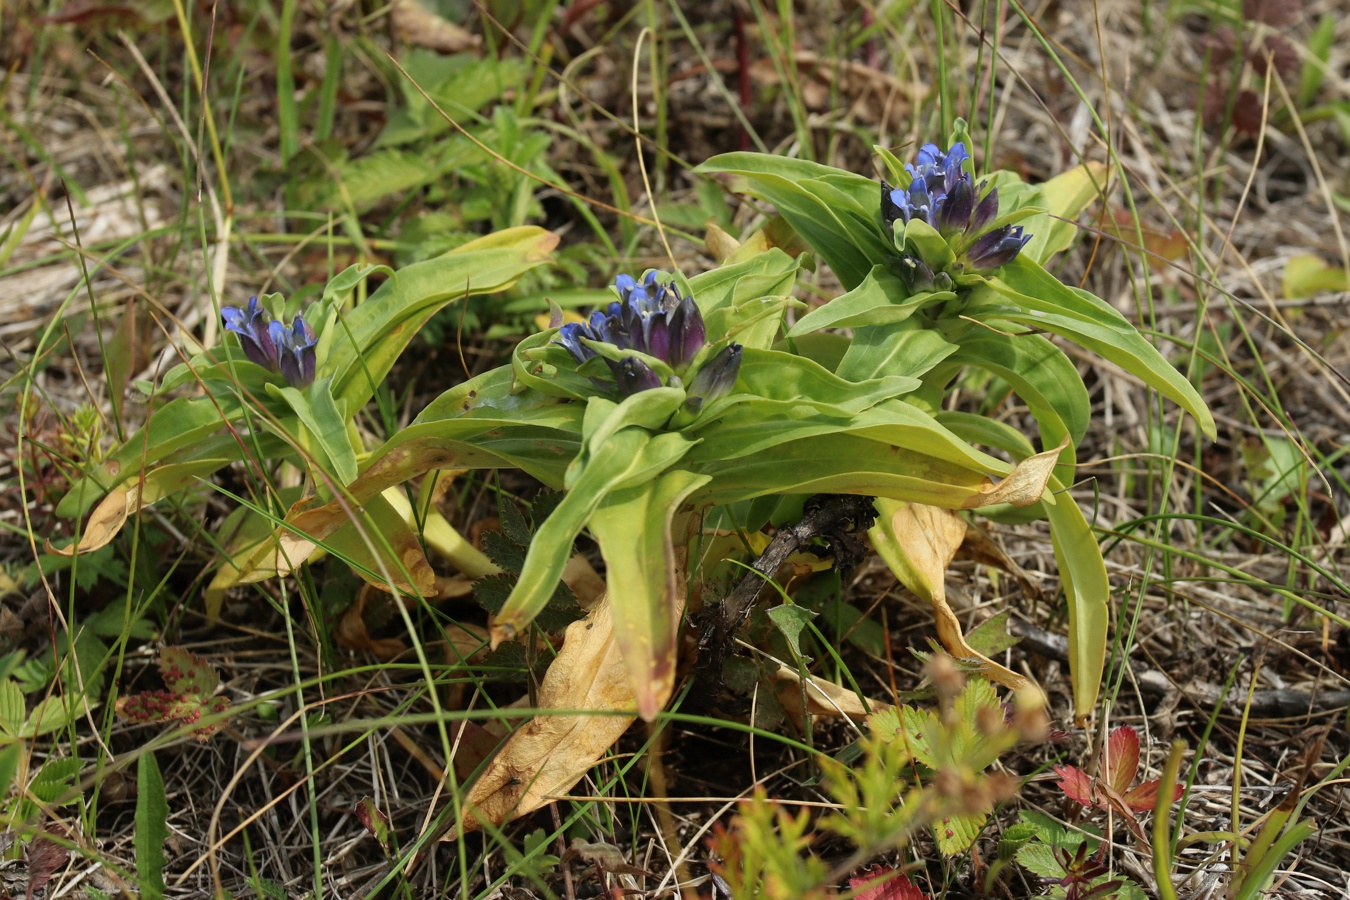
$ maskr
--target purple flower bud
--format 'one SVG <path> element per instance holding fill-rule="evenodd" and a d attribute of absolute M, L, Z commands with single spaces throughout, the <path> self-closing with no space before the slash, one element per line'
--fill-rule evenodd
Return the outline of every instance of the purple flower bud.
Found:
<path fill-rule="evenodd" d="M 997 217 L 999 204 L 997 188 L 991 188 L 981 199 L 975 209 L 968 226 L 968 234 L 979 235 L 992 224 Z M 984 183 L 981 184 L 977 191 L 983 190 Z"/>
<path fill-rule="evenodd" d="M 699 309 L 691 297 L 681 298 L 678 305 L 669 313 L 670 333 L 670 341 L 669 354 L 666 358 L 674 368 L 682 368 L 689 363 L 706 342 L 706 328 Z M 678 292 L 672 291 L 678 298 Z"/>
<path fill-rule="evenodd" d="M 1022 226 L 1009 226 L 1005 225 L 989 232 L 974 242 L 967 252 L 967 261 L 972 271 L 985 271 L 995 269 L 1012 261 L 1018 254 L 1023 246 L 1031 239 L 1031 235 L 1024 234 Z"/>
<path fill-rule="evenodd" d="M 618 362 L 606 359 L 615 379 L 620 395 L 627 397 L 642 391 L 662 386 L 659 376 L 644 362 L 636 357 L 628 356 Z"/>
<path fill-rule="evenodd" d="M 287 382 L 293 387 L 304 388 L 313 382 L 316 369 L 316 350 L 317 338 L 302 316 L 297 314 L 289 331 L 281 326 L 280 331 L 285 337 L 278 343 L 279 368 Z M 272 325 L 280 325 L 274 321 Z"/>
<path fill-rule="evenodd" d="M 696 411 L 705 403 L 729 392 L 736 382 L 742 357 L 743 349 L 740 344 L 730 343 L 710 360 L 706 361 L 694 376 L 688 387 L 689 399 L 686 404 L 692 411 Z"/>
<path fill-rule="evenodd" d="M 974 206 L 974 187 L 970 178 L 961 178 L 947 195 L 937 215 L 936 228 L 944 237 L 965 232 L 970 223 Z"/>

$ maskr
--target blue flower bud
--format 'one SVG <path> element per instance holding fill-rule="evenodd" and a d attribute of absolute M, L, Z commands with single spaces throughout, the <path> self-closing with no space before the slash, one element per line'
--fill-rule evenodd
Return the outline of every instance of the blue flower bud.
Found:
<path fill-rule="evenodd" d="M 617 362 L 605 359 L 614 376 L 620 395 L 626 397 L 648 389 L 656 388 L 661 386 L 660 378 L 646 363 L 634 356 L 628 356 Z"/>
<path fill-rule="evenodd" d="M 989 232 L 974 242 L 967 252 L 966 258 L 971 271 L 985 271 L 997 268 L 1012 261 L 1031 238 L 1030 234 L 1024 234 L 1022 226 L 1009 226 L 1005 225 Z"/>
<path fill-rule="evenodd" d="M 744 350 L 740 344 L 731 343 L 726 346 L 716 355 L 701 366 L 689 384 L 686 405 L 691 411 L 697 411 L 705 403 L 723 395 L 731 390 L 736 382 Z"/>

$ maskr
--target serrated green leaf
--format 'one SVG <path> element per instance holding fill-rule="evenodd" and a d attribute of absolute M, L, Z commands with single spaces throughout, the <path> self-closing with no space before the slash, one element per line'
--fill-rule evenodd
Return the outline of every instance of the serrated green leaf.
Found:
<path fill-rule="evenodd" d="M 523 548 L 528 546 L 533 537 L 532 529 L 519 509 L 512 501 L 503 496 L 499 501 L 499 513 L 500 533 L 513 542 Z"/>
<path fill-rule="evenodd" d="M 974 844 L 988 818 L 986 813 L 952 815 L 945 817 L 934 825 L 933 829 L 936 843 L 941 853 L 946 856 L 956 856 L 962 854 Z"/>
<path fill-rule="evenodd" d="M 529 541 L 519 542 L 502 532 L 484 531 L 481 537 L 484 553 L 496 565 L 508 573 L 518 575 L 524 563 Z"/>
<path fill-rule="evenodd" d="M 1059 879 L 1065 875 L 1065 871 L 1056 858 L 1052 847 L 1048 844 L 1037 841 L 1023 846 L 1015 853 L 1018 863 L 1039 877 Z"/>

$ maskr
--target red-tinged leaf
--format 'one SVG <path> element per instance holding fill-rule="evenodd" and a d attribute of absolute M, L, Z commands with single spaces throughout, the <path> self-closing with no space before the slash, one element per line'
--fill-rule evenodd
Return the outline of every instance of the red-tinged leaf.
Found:
<path fill-rule="evenodd" d="M 1066 797 L 1082 805 L 1090 807 L 1095 806 L 1094 795 L 1092 780 L 1085 771 L 1074 766 L 1056 766 L 1055 771 L 1060 776 L 1059 787 Z"/>
<path fill-rule="evenodd" d="M 1101 778 L 1118 793 L 1123 795 L 1129 791 L 1138 771 L 1140 748 L 1137 732 L 1129 726 L 1122 726 L 1112 730 L 1102 756 Z"/>
<path fill-rule="evenodd" d="M 907 876 L 895 868 L 879 865 L 874 865 L 858 875 L 850 878 L 849 885 L 855 900 L 929 900 L 924 893 L 909 880 Z"/>
<path fill-rule="evenodd" d="M 215 669 L 202 658 L 180 647 L 165 646 L 161 651 L 158 663 L 161 673 L 166 685 L 171 692 L 204 699 L 211 696 L 219 685 L 219 676 Z"/>
<path fill-rule="evenodd" d="M 1147 812 L 1154 811 L 1158 804 L 1158 796 L 1159 782 L 1155 780 L 1141 783 L 1122 795 L 1124 801 L 1130 809 L 1136 812 Z M 1184 792 L 1184 785 L 1176 784 L 1174 791 L 1174 797 L 1167 803 L 1168 807 L 1179 800 Z"/>
<path fill-rule="evenodd" d="M 373 798 L 365 797 L 356 806 L 354 813 L 358 820 L 386 851 L 389 849 L 390 825 L 389 819 L 377 806 Z"/>
<path fill-rule="evenodd" d="M 66 848 L 44 837 L 39 836 L 32 841 L 26 849 L 29 872 L 28 897 L 32 897 L 44 888 L 54 875 L 65 866 L 70 855 Z"/>

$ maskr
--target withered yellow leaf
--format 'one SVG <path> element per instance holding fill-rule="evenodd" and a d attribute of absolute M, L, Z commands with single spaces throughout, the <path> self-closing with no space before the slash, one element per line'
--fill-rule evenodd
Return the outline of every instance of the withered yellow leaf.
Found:
<path fill-rule="evenodd" d="M 967 500 L 964 504 L 965 508 L 975 508 L 1007 503 L 1016 506 L 1030 506 L 1042 500 L 1053 505 L 1055 501 L 1053 495 L 1045 492 L 1054 468 L 1058 463 L 1060 453 L 1069 444 L 1067 435 L 1060 446 L 1029 457 L 1019 462 L 1011 473 L 996 483 L 987 486 L 982 493 Z"/>
<path fill-rule="evenodd" d="M 440 839 L 452 840 L 481 827 L 485 821 L 497 826 L 535 810 L 569 791 L 612 746 L 636 718 L 636 698 L 616 643 L 608 599 L 601 597 L 586 617 L 567 627 L 563 647 L 543 678 L 537 701 L 542 710 L 558 710 L 558 714 L 542 713 L 515 731 L 466 794 L 462 821 Z"/>
<path fill-rule="evenodd" d="M 983 673 L 992 680 L 1012 690 L 1031 689 L 1039 694 L 1040 689 L 1025 678 L 975 650 L 966 641 L 958 618 L 947 602 L 945 594 L 945 574 L 966 535 L 966 524 L 955 511 L 925 505 L 878 499 L 876 503 L 879 514 L 878 522 L 869 533 L 874 547 L 896 576 L 910 591 L 932 603 L 938 636 L 944 648 L 954 657 L 977 661 Z M 1051 451 L 1045 473 L 1047 478 L 1055 460 Z"/>

